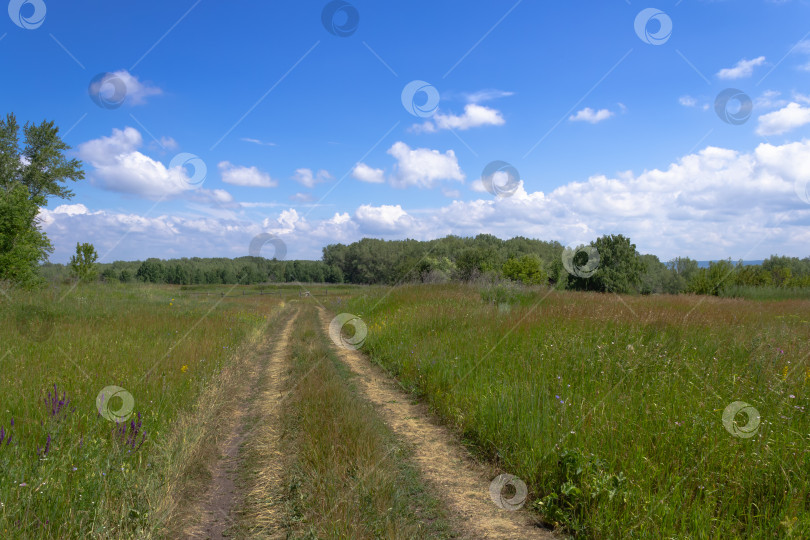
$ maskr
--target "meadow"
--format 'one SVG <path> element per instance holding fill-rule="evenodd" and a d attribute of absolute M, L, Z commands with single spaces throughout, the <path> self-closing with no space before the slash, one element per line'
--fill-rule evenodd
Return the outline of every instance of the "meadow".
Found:
<path fill-rule="evenodd" d="M 502 470 L 525 480 L 529 490 L 529 504 L 545 521 L 582 538 L 721 538 L 810 537 L 810 402 L 810 302 L 806 300 L 756 301 L 685 295 L 626 296 L 492 287 L 486 290 L 464 285 L 419 285 L 367 292 L 350 299 L 347 310 L 363 318 L 369 330 L 362 348 L 455 429 L 481 458 L 496 461 Z M 734 402 L 750 405 L 735 416 Z"/>
<path fill-rule="evenodd" d="M 205 460 L 216 459 L 217 408 L 248 357 L 256 358 L 257 340 L 290 316 L 290 306 L 325 305 L 332 313 L 350 312 L 362 317 L 369 330 L 362 349 L 450 426 L 478 457 L 523 480 L 529 488 L 527 507 L 546 523 L 579 538 L 757 538 L 810 536 L 810 423 L 807 412 L 810 383 L 810 300 L 800 299 L 774 301 L 680 295 L 625 296 L 535 288 L 452 284 L 390 287 L 312 286 L 312 298 L 299 297 L 300 286 L 176 286 L 95 284 L 76 287 L 60 286 L 33 292 L 5 291 L 0 302 L 0 531 L 4 537 L 170 537 L 179 501 L 195 499 L 205 486 Z M 340 537 L 341 531 L 371 538 L 395 529 L 402 535 L 450 535 L 433 495 L 424 491 L 406 455 L 357 488 L 352 471 L 371 469 L 396 441 L 353 390 L 349 372 L 328 350 L 311 311 L 302 311 L 290 350 L 289 397 L 283 408 L 286 528 L 296 535 Z M 270 503 L 251 494 L 235 532 L 247 535 L 257 524 L 249 509 Z M 118 397 L 99 402 L 100 393 L 111 385 L 126 390 Z M 247 445 L 247 464 L 259 461 L 253 444 Z M 738 401 L 749 405 L 735 416 L 729 407 Z M 363 506 L 373 493 L 379 497 L 375 506 Z M 343 515 L 340 530 L 330 516 Z M 351 520 L 361 506 L 368 511 Z"/>
<path fill-rule="evenodd" d="M 147 537 L 156 533 L 168 516 L 157 513 L 183 464 L 176 459 L 190 442 L 177 439 L 175 425 L 196 405 L 197 398 L 217 377 L 220 370 L 276 314 L 280 299 L 264 296 L 224 297 L 182 295 L 177 287 L 92 285 L 74 288 L 63 286 L 32 292 L 6 291 L 0 304 L 0 433 L 3 439 L 0 449 L 0 531 L 4 537 L 26 538 L 113 537 Z M 111 385 L 126 390 L 114 398 L 99 402 L 100 392 Z M 204 425 L 194 429 L 205 434 Z"/>

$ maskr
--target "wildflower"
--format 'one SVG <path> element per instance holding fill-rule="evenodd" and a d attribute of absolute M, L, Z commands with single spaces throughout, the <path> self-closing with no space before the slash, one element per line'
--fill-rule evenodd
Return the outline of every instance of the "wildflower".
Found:
<path fill-rule="evenodd" d="M 188 367 L 187 365 L 183 365 L 181 368 L 181 372 L 185 373 L 188 369 Z"/>
<path fill-rule="evenodd" d="M 783 369 L 783 380 L 786 380 L 788 375 L 788 367 L 786 364 Z"/>

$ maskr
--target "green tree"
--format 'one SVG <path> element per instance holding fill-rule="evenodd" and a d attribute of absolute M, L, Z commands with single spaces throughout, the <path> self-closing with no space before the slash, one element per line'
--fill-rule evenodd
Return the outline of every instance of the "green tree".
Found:
<path fill-rule="evenodd" d="M 637 291 L 641 284 L 641 277 L 646 267 L 637 251 L 635 245 L 631 243 L 630 239 L 621 235 L 604 235 L 592 243 L 598 253 L 599 263 L 593 274 L 589 277 L 569 276 L 568 281 L 568 288 L 580 290 L 593 290 L 605 292 L 626 293 Z M 586 261 L 575 261 L 578 266 Z M 576 255 L 585 254 L 580 251 Z"/>
<path fill-rule="evenodd" d="M 524 255 L 518 258 L 511 258 L 506 261 L 501 269 L 504 276 L 515 281 L 519 281 L 525 284 L 532 285 L 545 284 L 548 280 L 548 276 L 544 269 L 543 261 L 535 255 Z"/>
<path fill-rule="evenodd" d="M 5 120 L 0 120 L 0 249 L 0 279 L 6 279 L 25 285 L 31 285 L 39 281 L 36 272 L 39 263 L 44 262 L 53 249 L 45 234 L 41 231 L 38 220 L 39 207 L 45 205 L 49 197 L 69 199 L 73 194 L 65 185 L 67 181 L 76 181 L 85 177 L 78 160 L 65 158 L 64 153 L 71 148 L 62 141 L 53 122 L 44 121 L 38 125 L 28 123 L 23 127 L 24 147 L 20 147 L 19 126 L 13 114 L 7 114 Z"/>
<path fill-rule="evenodd" d="M 37 271 L 38 264 L 45 261 L 53 248 L 45 234 L 40 229 L 37 217 L 39 207 L 28 198 L 28 193 L 24 186 L 18 184 L 0 188 L 0 280 L 7 280 L 26 287 L 33 287 L 42 281 Z"/>
<path fill-rule="evenodd" d="M 97 263 L 98 255 L 93 245 L 89 243 L 76 244 L 76 253 L 71 257 L 70 264 L 71 271 L 81 282 L 89 282 L 95 280 L 98 275 L 98 267 Z"/>

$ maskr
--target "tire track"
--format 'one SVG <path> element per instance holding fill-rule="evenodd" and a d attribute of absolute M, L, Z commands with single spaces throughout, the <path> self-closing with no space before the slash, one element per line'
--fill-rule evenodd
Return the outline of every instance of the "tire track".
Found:
<path fill-rule="evenodd" d="M 429 420 L 430 414 L 424 405 L 412 403 L 412 398 L 396 386 L 389 375 L 357 351 L 332 346 L 340 358 L 357 376 L 360 392 L 378 408 L 383 418 L 395 433 L 409 443 L 414 452 L 413 459 L 425 478 L 436 490 L 440 498 L 444 500 L 464 538 L 489 539 L 551 539 L 559 537 L 538 526 L 537 520 L 526 511 L 510 511 L 499 508 L 490 498 L 489 488 L 491 479 L 486 468 L 476 463 L 450 430 Z M 325 309 L 319 308 L 322 326 L 327 336 L 330 318 Z"/>
<path fill-rule="evenodd" d="M 229 425 L 230 431 L 221 446 L 221 457 L 212 470 L 212 478 L 206 502 L 201 509 L 202 522 L 189 533 L 188 538 L 204 538 L 214 540 L 224 540 L 230 537 L 223 534 L 234 522 L 233 513 L 242 498 L 235 483 L 240 459 L 239 452 L 242 445 L 249 436 L 254 436 L 246 428 L 248 413 L 261 415 L 262 443 L 266 451 L 278 458 L 276 428 L 279 412 L 278 403 L 281 390 L 284 367 L 288 353 L 291 330 L 299 313 L 297 309 L 286 323 L 280 333 L 275 335 L 272 328 L 255 354 L 257 359 L 265 354 L 271 343 L 275 343 L 266 362 L 254 361 L 245 385 L 239 392 L 245 396 L 252 396 L 258 391 L 262 392 L 254 411 L 244 406 L 237 406 L 233 411 Z M 282 469 L 279 459 L 273 459 L 262 463 L 259 488 L 277 490 L 282 480 Z M 281 521 L 272 508 L 263 508 L 262 521 L 270 528 L 275 528 Z M 263 376 L 267 382 L 262 389 L 255 388 Z"/>

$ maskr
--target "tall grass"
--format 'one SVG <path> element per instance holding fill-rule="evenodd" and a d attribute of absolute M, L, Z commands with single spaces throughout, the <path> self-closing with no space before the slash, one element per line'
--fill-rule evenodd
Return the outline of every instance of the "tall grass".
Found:
<path fill-rule="evenodd" d="M 518 302 L 506 310 L 483 300 L 477 289 L 455 286 L 408 286 L 351 300 L 346 310 L 362 317 L 370 329 L 363 348 L 427 402 L 483 455 L 527 482 L 533 507 L 547 520 L 584 538 L 651 538 L 672 537 L 749 538 L 810 536 L 810 421 L 808 414 L 810 392 L 810 302 L 798 300 L 764 304 L 732 299 L 684 297 L 621 297 L 603 294 L 537 291 L 531 303 Z M 723 425 L 723 411 L 734 401 L 745 401 L 758 411 L 762 420 L 753 438 L 734 437 Z M 735 417 L 738 425 L 746 424 L 745 414 Z"/>
<path fill-rule="evenodd" d="M 810 288 L 806 287 L 784 287 L 762 286 L 744 286 L 734 285 L 723 288 L 720 292 L 720 296 L 731 298 L 742 298 L 754 300 L 796 300 L 801 299 L 806 300 L 810 299 Z"/>
<path fill-rule="evenodd" d="M 247 336 L 261 325 L 277 300 L 261 297 L 224 299 L 180 297 L 174 287 L 93 285 L 70 290 L 66 287 L 30 293 L 16 290 L 3 297 L 0 307 L 0 421 L 5 439 L 0 447 L 0 535 L 7 537 L 143 537 L 156 526 L 147 489 L 164 484 L 174 463 L 167 459 L 155 460 L 179 419 L 194 406 L 197 397 Z M 98 412 L 97 397 L 103 388 L 114 385 L 124 388 L 135 399 L 131 417 L 122 423 L 113 423 Z M 115 412 L 125 403 L 119 396 L 107 404 Z"/>

